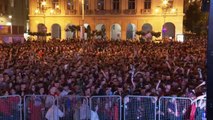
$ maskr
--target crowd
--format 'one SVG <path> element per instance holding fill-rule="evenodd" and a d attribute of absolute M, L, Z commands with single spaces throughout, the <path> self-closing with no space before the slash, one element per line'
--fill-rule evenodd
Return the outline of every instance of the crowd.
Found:
<path fill-rule="evenodd" d="M 128 41 L 114 41 L 92 40 L 82 41 L 76 40 L 72 41 L 28 42 L 22 44 L 4 45 L 0 45 L 0 96 L 9 95 L 19 95 L 23 97 L 26 95 L 49 95 L 63 97 L 67 95 L 77 96 L 76 95 L 91 97 L 91 96 L 114 95 L 118 95 L 122 97 L 129 95 L 154 96 L 175 96 L 195 98 L 197 96 L 203 95 L 206 91 L 205 81 L 207 77 L 206 64 L 206 46 L 207 42 L 206 38 L 201 37 L 196 38 L 189 38 L 184 43 L 174 42 L 175 41 L 160 43 L 150 42 L 144 43 Z M 28 111 L 32 115 L 28 118 L 31 120 L 38 119 L 36 116 L 41 116 L 41 111 L 48 104 L 42 105 L 40 98 L 33 98 L 33 102 L 29 102 L 31 98 L 29 98 Z M 106 102 L 102 104 L 93 106 L 93 111 L 91 117 L 98 118 L 97 111 L 101 111 L 105 110 L 98 107 L 106 108 L 110 107 L 115 108 L 114 114 L 109 111 L 107 117 L 114 116 L 116 120 L 118 117 L 118 104 Z M 81 100 L 80 102 L 81 106 L 79 106 L 80 112 L 76 112 L 72 116 L 70 113 L 71 111 L 67 101 L 65 104 L 68 104 L 62 109 L 67 109 L 65 113 L 60 113 L 61 116 L 66 113 L 68 117 L 75 116 L 74 119 L 79 113 L 81 117 L 85 116 L 85 111 L 88 106 Z M 99 113 L 99 119 L 107 119 L 106 115 L 102 115 Z M 45 117 L 51 119 L 52 115 L 47 112 Z M 131 111 L 130 117 L 135 116 L 137 120 L 140 115 L 134 115 Z M 126 106 L 128 110 L 131 105 L 127 101 Z M 51 104 L 48 108 L 55 109 L 55 106 Z M 32 110 L 36 110 L 40 112 L 32 112 Z M 152 117 L 150 112 L 148 118 Z M 72 99 L 67 99 L 68 101 L 72 101 Z M 171 113 L 173 106 L 170 111 Z"/>
<path fill-rule="evenodd" d="M 32 42 L 15 45 L 0 45 L 0 95 L 13 95 L 17 94 L 23 96 L 29 94 L 36 94 L 40 95 L 49 94 L 56 96 L 73 95 L 91 96 L 98 95 L 118 95 L 122 96 L 129 95 L 160 96 L 170 96 L 174 95 L 181 96 L 186 96 L 192 93 L 197 96 L 201 95 L 206 90 L 206 86 L 197 87 L 206 80 L 206 38 L 189 38 L 186 42 L 182 43 L 175 42 L 159 43 L 150 42 L 146 43 L 122 41 L 96 41 L 90 40 L 86 41 L 58 42 L 49 42 L 45 43 L 37 42 Z"/>

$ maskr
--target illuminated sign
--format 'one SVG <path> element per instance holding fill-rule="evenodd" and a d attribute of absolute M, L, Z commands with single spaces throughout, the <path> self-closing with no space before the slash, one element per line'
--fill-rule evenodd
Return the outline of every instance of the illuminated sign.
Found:
<path fill-rule="evenodd" d="M 176 40 L 179 42 L 184 42 L 184 35 L 182 34 L 177 34 L 177 36 Z"/>

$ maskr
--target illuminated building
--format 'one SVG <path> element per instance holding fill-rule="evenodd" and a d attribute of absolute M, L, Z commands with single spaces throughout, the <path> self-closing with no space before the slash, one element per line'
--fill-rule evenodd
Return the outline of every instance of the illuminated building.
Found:
<path fill-rule="evenodd" d="M 0 0 L 0 35 L 5 34 L 23 34 L 26 30 L 28 15 L 28 0 Z"/>
<path fill-rule="evenodd" d="M 82 18 L 82 0 L 30 0 L 29 3 L 30 8 L 29 9 L 30 31 L 33 32 L 40 31 L 42 25 L 46 24 L 45 25 L 47 28 L 47 32 L 52 33 L 52 38 L 59 38 L 63 39 L 68 38 L 70 34 L 65 31 L 69 25 L 81 25 L 84 23 L 85 26 L 89 25 L 92 30 L 99 30 L 105 26 L 106 32 L 106 36 L 111 39 L 120 39 L 124 40 L 127 39 L 131 39 L 135 37 L 135 32 L 141 30 L 145 32 L 149 31 L 162 32 L 163 37 L 171 37 L 175 38 L 176 34 L 182 34 L 183 30 L 183 6 L 184 0 L 121 0 L 83 0 L 84 12 L 86 14 Z"/>

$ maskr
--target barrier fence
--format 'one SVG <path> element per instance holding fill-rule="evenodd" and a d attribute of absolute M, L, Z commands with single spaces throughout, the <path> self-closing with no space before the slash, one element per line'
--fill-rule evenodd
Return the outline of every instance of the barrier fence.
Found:
<path fill-rule="evenodd" d="M 21 120 L 22 118 L 21 103 L 21 97 L 19 96 L 0 96 L 0 120 Z"/>
<path fill-rule="evenodd" d="M 52 105 L 53 106 L 55 99 L 53 96 L 45 95 L 47 96 L 43 95 L 26 95 L 24 98 L 24 120 L 45 120 L 46 117 L 49 117 L 51 115 L 49 114 L 47 114 L 49 109 L 50 109 Z M 50 115 L 49 116 L 44 116 L 46 115 Z"/>
<path fill-rule="evenodd" d="M 89 98 L 84 96 L 71 96 L 55 97 L 48 95 L 26 95 L 22 100 L 20 96 L 0 96 L 0 120 L 158 120 L 188 120 L 193 118 L 193 120 L 206 120 L 206 98 L 196 100 L 194 103 L 190 98 L 176 97 L 161 97 L 158 101 L 157 97 L 145 96 L 127 96 L 123 99 L 119 96 L 93 96 Z"/>
<path fill-rule="evenodd" d="M 188 98 L 174 97 L 161 97 L 159 100 L 159 120 L 189 120 L 190 116 L 190 110 L 192 102 L 192 100 Z"/>
<path fill-rule="evenodd" d="M 156 120 L 156 111 L 157 101 L 157 97 L 143 96 L 128 96 L 124 97 L 124 120 Z"/>
<path fill-rule="evenodd" d="M 121 97 L 119 96 L 94 96 L 90 98 L 91 117 L 91 119 L 93 119 L 97 120 L 97 116 L 98 116 L 100 120 L 121 120 L 121 114 L 122 116 L 121 111 L 122 113 L 121 108 Z"/>
<path fill-rule="evenodd" d="M 89 103 L 87 97 L 81 96 L 63 96 L 65 97 L 60 97 L 56 100 L 58 100 L 58 106 L 63 113 L 64 114 L 61 120 L 86 120 L 90 119 L 90 110 Z"/>
<path fill-rule="evenodd" d="M 191 109 L 193 112 L 192 111 L 191 117 L 195 119 L 193 120 L 206 120 L 206 98 L 204 98 L 197 100 L 193 105 L 192 103 L 192 108 Z M 194 111 L 195 113 L 193 115 L 193 113 Z"/>

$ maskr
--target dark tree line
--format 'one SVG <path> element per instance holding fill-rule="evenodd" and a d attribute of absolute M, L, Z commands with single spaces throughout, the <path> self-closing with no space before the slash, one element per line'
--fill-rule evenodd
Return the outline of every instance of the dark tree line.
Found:
<path fill-rule="evenodd" d="M 189 31 L 193 33 L 196 33 L 198 35 L 203 35 L 207 34 L 208 18 L 208 12 L 202 12 L 201 9 L 201 4 L 200 4 L 197 2 L 193 2 L 193 3 L 189 5 L 187 10 L 186 11 L 184 18 L 184 24 L 185 30 L 189 32 Z"/>

